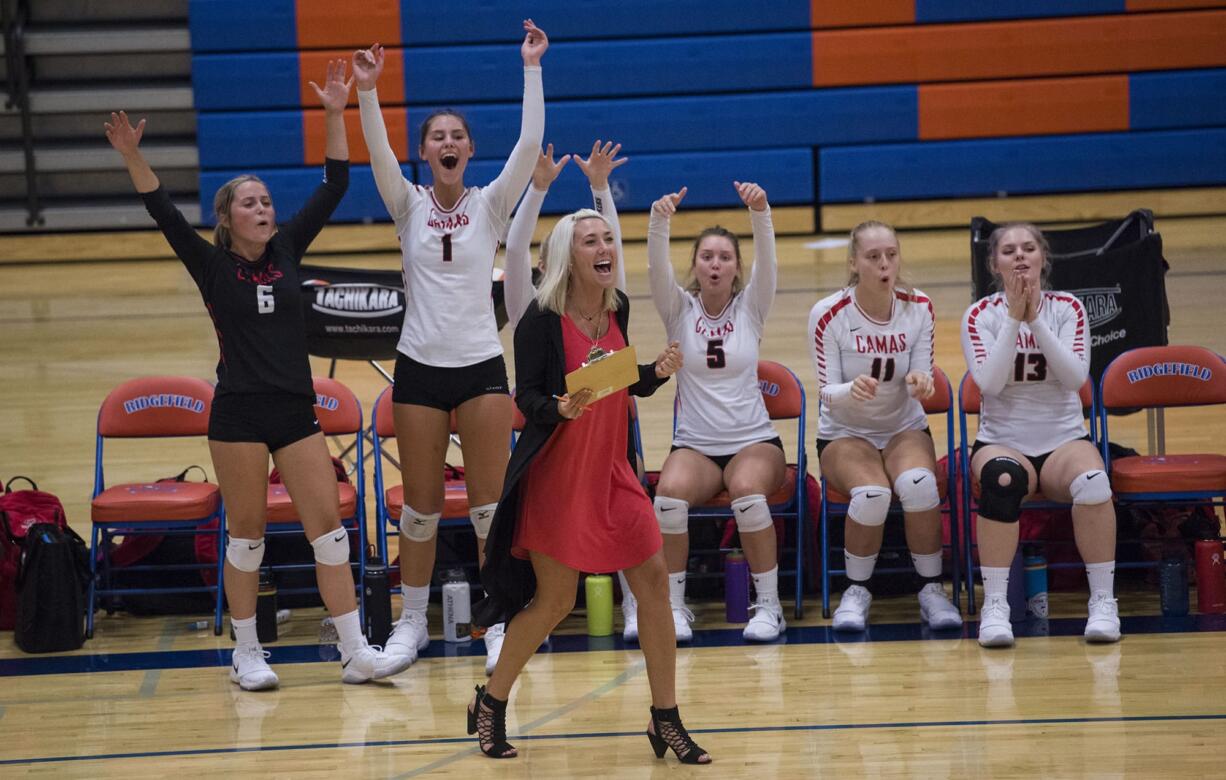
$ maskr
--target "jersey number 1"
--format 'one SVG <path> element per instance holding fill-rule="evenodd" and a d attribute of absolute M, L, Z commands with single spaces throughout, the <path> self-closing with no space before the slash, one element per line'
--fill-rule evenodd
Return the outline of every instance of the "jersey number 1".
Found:
<path fill-rule="evenodd" d="M 275 299 L 273 295 L 273 286 L 261 284 L 256 286 L 257 304 L 257 310 L 259 314 L 266 314 L 273 313 L 275 304 Z"/>
<path fill-rule="evenodd" d="M 452 262 L 452 247 L 451 234 L 444 234 L 442 238 L 443 258 L 443 262 Z"/>
<path fill-rule="evenodd" d="M 873 359 L 870 373 L 872 378 L 882 381 L 891 381 L 895 372 L 895 362 L 894 358 L 883 359 L 879 357 Z"/>
<path fill-rule="evenodd" d="M 712 339 L 708 341 L 707 358 L 707 364 L 709 368 L 718 369 L 726 366 L 726 358 L 723 346 L 723 339 Z"/>

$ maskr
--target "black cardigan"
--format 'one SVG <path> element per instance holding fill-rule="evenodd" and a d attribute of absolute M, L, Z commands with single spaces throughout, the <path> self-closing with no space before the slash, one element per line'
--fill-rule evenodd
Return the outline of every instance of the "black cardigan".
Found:
<path fill-rule="evenodd" d="M 486 543 L 486 560 L 480 574 L 487 597 L 474 605 L 473 617 L 475 625 L 486 626 L 509 620 L 532 600 L 537 585 L 530 561 L 514 557 L 511 553 L 519 512 L 520 484 L 530 465 L 559 424 L 567 420 L 557 412 L 557 402 L 552 396 L 565 394 L 565 359 L 561 317 L 533 300 L 519 322 L 514 335 L 516 392 L 515 399 L 527 422 L 510 457 L 502 493 Z M 656 377 L 654 363 L 639 364 L 639 381 L 629 387 L 630 394 L 642 397 L 650 396 L 668 380 Z M 618 290 L 619 307 L 614 314 L 628 343 L 629 299 Z"/>

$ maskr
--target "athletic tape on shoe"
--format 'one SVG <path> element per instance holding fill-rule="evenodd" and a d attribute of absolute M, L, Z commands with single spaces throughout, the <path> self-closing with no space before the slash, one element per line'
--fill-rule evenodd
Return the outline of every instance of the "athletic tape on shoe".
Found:
<path fill-rule="evenodd" d="M 867 485 L 853 488 L 851 492 L 851 500 L 849 504 L 848 515 L 853 521 L 865 526 L 880 526 L 884 524 L 889 511 L 892 495 L 891 490 L 887 487 L 875 485 Z"/>
<path fill-rule="evenodd" d="M 987 519 L 1010 523 L 1017 522 L 1020 514 L 1022 502 L 1029 491 L 1029 476 L 1022 464 L 1013 458 L 1001 456 L 990 459 L 981 470 L 981 493 L 979 505 L 979 514 Z M 1001 485 L 1001 477 L 1007 477 L 1008 485 Z"/>
<path fill-rule="evenodd" d="M 689 506 L 688 502 L 664 496 L 657 496 L 654 500 L 654 510 L 663 534 L 685 534 L 688 530 L 688 516 Z"/>
<path fill-rule="evenodd" d="M 349 555 L 348 532 L 343 528 L 338 528 L 315 539 L 310 542 L 314 550 L 314 557 L 316 562 L 326 565 L 335 566 L 349 563 Z"/>
<path fill-rule="evenodd" d="M 402 511 L 400 525 L 400 533 L 411 541 L 426 542 L 434 538 L 438 526 L 441 513 L 422 514 L 405 505 Z"/>
<path fill-rule="evenodd" d="M 904 512 L 921 512 L 933 509 L 940 505 L 940 498 L 935 476 L 931 470 L 924 468 L 913 468 L 903 472 L 894 482 L 894 492 L 898 497 Z"/>
<path fill-rule="evenodd" d="M 226 560 L 237 570 L 247 572 L 256 572 L 260 568 L 265 550 L 264 538 L 254 539 L 246 539 L 230 537 L 227 543 L 226 552 Z"/>
<path fill-rule="evenodd" d="M 1079 505 L 1096 505 L 1106 503 L 1112 499 L 1112 490 L 1107 476 L 1104 471 L 1096 469 L 1084 472 L 1076 477 L 1071 483 L 1069 488 L 1074 504 Z"/>
<path fill-rule="evenodd" d="M 731 503 L 738 530 L 742 533 L 751 533 L 773 527 L 773 519 L 771 515 L 764 494 L 752 494 L 739 498 Z"/>
<path fill-rule="evenodd" d="M 477 537 L 484 540 L 488 535 L 490 530 L 497 505 L 497 503 L 491 503 L 470 508 L 469 516 Z"/>

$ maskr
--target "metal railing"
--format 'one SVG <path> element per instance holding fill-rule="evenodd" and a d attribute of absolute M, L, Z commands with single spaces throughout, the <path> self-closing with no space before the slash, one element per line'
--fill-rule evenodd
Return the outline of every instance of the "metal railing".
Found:
<path fill-rule="evenodd" d="M 26 225 L 31 226 L 44 225 L 35 169 L 34 142 L 29 97 L 30 72 L 27 66 L 27 58 L 25 50 L 25 27 L 29 17 L 28 0 L 0 0 L 0 22 L 2 22 L 7 72 L 7 95 L 5 103 L 5 110 L 17 109 L 20 115 L 26 184 Z"/>

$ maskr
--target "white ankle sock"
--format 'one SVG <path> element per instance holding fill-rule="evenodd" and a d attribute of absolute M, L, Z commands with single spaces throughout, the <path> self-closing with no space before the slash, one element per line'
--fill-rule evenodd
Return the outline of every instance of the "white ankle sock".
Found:
<path fill-rule="evenodd" d="M 872 577 L 878 555 L 874 554 L 870 556 L 858 556 L 844 550 L 846 576 L 854 583 L 862 585 Z"/>
<path fill-rule="evenodd" d="M 352 654 L 368 643 L 361 629 L 359 611 L 355 610 L 340 616 L 334 617 L 333 622 L 338 634 L 342 650 L 347 654 Z"/>
<path fill-rule="evenodd" d="M 985 600 L 989 597 L 995 595 L 1006 596 L 1009 578 L 1009 567 L 986 567 L 981 567 L 981 574 L 983 582 Z"/>
<path fill-rule="evenodd" d="M 429 585 L 422 586 L 418 587 L 402 584 L 402 617 L 411 612 L 425 613 L 427 609 L 429 598 Z"/>
<path fill-rule="evenodd" d="M 237 619 L 231 618 L 232 626 L 234 630 L 236 643 L 237 646 L 253 646 L 259 644 L 256 625 L 256 618 L 254 615 L 246 619 Z"/>
<path fill-rule="evenodd" d="M 760 573 L 751 573 L 757 600 L 760 603 L 766 601 L 778 601 L 778 565 L 768 571 Z"/>
<path fill-rule="evenodd" d="M 1115 561 L 1108 561 L 1099 563 L 1085 564 L 1091 596 L 1103 593 L 1109 598 L 1113 596 L 1113 588 L 1115 568 Z"/>
<path fill-rule="evenodd" d="M 911 555 L 916 572 L 922 577 L 930 579 L 940 577 L 942 573 L 942 553 L 940 551 L 929 554 L 918 554 L 912 553 Z"/>
<path fill-rule="evenodd" d="M 680 572 L 670 572 L 668 576 L 669 582 L 670 602 L 675 605 L 679 605 L 684 602 L 686 582 L 686 571 Z"/>

